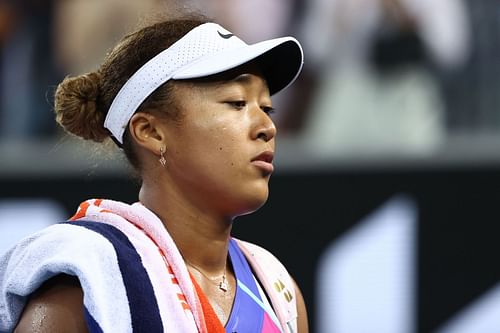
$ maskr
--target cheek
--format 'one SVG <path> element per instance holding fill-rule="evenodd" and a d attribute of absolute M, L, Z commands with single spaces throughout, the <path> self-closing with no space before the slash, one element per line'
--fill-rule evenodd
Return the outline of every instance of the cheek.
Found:
<path fill-rule="evenodd" d="M 248 131 L 245 120 L 238 117 L 239 113 L 220 115 L 214 114 L 207 119 L 196 126 L 191 133 L 193 133 L 193 139 L 198 141 L 200 147 L 205 147 L 207 152 L 218 155 L 228 155 L 226 156 L 238 155 L 246 141 L 245 139 Z"/>
<path fill-rule="evenodd" d="M 204 122 L 200 124 L 194 124 L 188 129 L 184 129 L 183 135 L 180 135 L 176 147 L 179 154 L 183 154 L 185 157 L 177 156 L 194 167 L 205 168 L 216 168 L 219 170 L 223 169 L 227 172 L 239 165 L 243 161 L 249 159 L 246 146 L 246 138 L 247 132 L 244 127 L 240 124 L 228 126 L 228 121 L 216 120 L 209 122 Z M 185 161 L 186 157 L 191 161 Z"/>
<path fill-rule="evenodd" d="M 205 152 L 207 158 L 213 161 L 213 163 L 218 165 L 221 167 L 233 168 L 240 164 L 245 158 L 247 150 L 242 132 L 238 131 L 233 128 L 230 129 L 226 128 L 222 128 L 218 131 L 206 139 Z"/>

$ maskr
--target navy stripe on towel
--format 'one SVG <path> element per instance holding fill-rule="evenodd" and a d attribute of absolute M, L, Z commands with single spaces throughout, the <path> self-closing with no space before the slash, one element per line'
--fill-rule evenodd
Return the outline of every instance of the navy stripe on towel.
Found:
<path fill-rule="evenodd" d="M 103 333 L 103 330 L 88 311 L 86 307 L 84 307 L 84 316 L 87 326 L 89 333 Z"/>
<path fill-rule="evenodd" d="M 148 275 L 142 264 L 141 258 L 125 234 L 113 226 L 98 222 L 84 221 L 64 222 L 71 225 L 77 225 L 96 232 L 107 238 L 114 247 L 117 257 L 124 284 L 126 290 L 130 308 L 132 325 L 134 333 L 140 333 L 163 332 L 163 327 L 158 307 L 153 288 Z"/>

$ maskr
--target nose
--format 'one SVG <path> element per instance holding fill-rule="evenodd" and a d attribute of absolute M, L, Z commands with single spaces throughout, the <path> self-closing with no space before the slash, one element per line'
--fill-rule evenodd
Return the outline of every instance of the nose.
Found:
<path fill-rule="evenodd" d="M 267 142 L 271 140 L 276 136 L 277 130 L 275 125 L 273 121 L 267 113 L 266 113 L 259 107 L 256 111 L 254 132 L 253 139 L 258 139 L 263 140 Z"/>

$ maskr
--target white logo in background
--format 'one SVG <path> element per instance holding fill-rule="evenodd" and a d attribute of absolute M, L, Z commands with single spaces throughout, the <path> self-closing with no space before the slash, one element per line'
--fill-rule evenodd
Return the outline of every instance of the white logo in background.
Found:
<path fill-rule="evenodd" d="M 404 197 L 398 197 L 390 201 L 356 225 L 327 249 L 320 262 L 316 289 L 318 302 L 317 321 L 320 333 L 414 333 L 416 329 L 416 273 L 417 208 L 413 201 Z M 500 332 L 500 283 L 494 287 L 439 328 L 434 333 L 491 333 Z"/>
<path fill-rule="evenodd" d="M 400 197 L 392 200 L 362 221 L 325 251 L 320 264 L 316 289 L 318 293 L 318 325 L 320 333 L 362 333 L 366 332 L 395 333 L 413 333 L 415 325 L 415 235 L 417 210 L 413 202 L 406 198 Z"/>
<path fill-rule="evenodd" d="M 500 332 L 500 283 L 497 286 L 493 288 L 455 316 L 439 329 L 435 333 L 493 333 Z"/>

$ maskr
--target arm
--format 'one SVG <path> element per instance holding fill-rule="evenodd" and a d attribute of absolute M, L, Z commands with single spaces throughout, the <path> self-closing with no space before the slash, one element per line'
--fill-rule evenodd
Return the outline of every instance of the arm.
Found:
<path fill-rule="evenodd" d="M 83 292 L 77 278 L 67 275 L 59 275 L 44 283 L 30 298 L 22 314 L 19 322 L 14 333 L 35 332 L 39 333 L 60 332 L 71 332 L 82 333 L 87 332 L 83 308 Z"/>
<path fill-rule="evenodd" d="M 297 308 L 297 312 L 298 316 L 297 323 L 298 333 L 307 333 L 309 332 L 308 323 L 308 319 L 307 312 L 305 304 L 302 293 L 301 293 L 300 289 L 295 281 L 293 281 L 294 283 L 296 298 Z"/>

